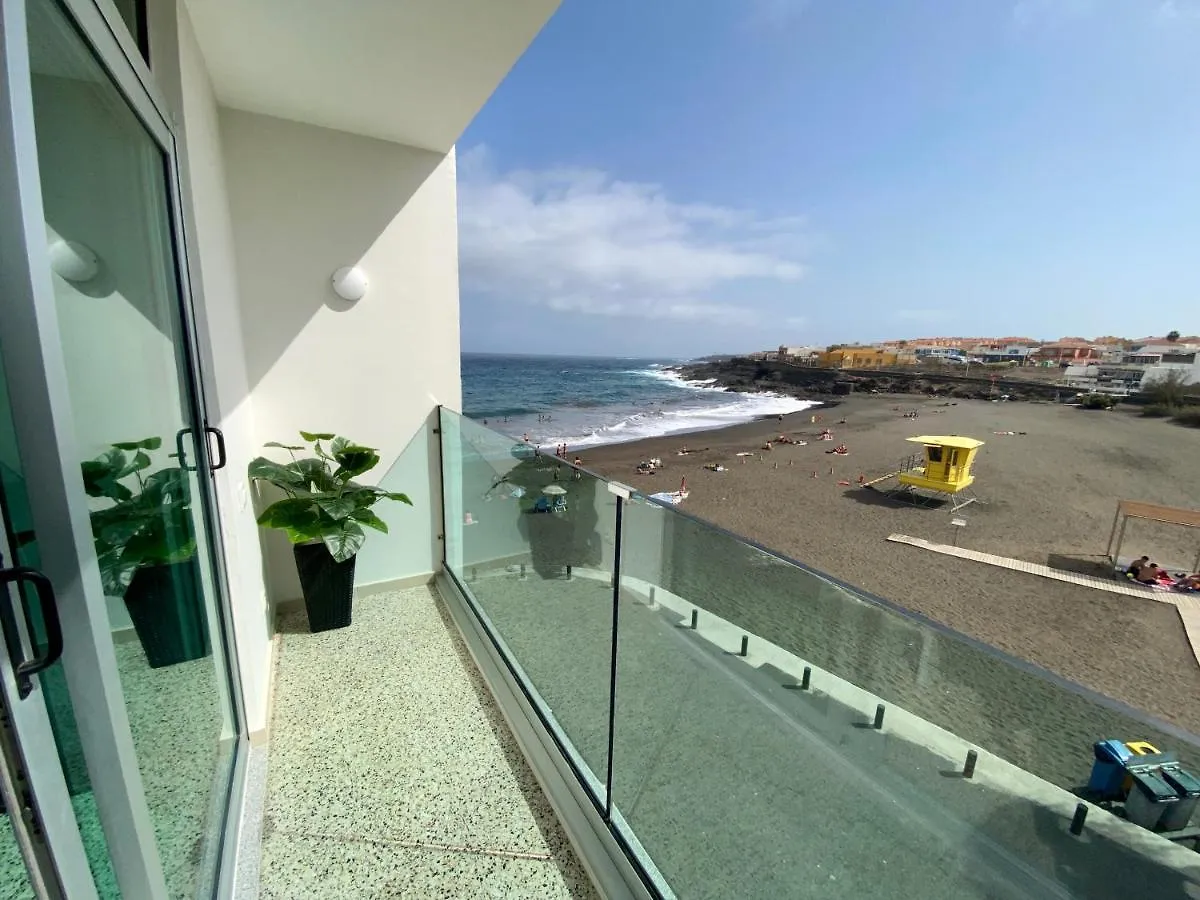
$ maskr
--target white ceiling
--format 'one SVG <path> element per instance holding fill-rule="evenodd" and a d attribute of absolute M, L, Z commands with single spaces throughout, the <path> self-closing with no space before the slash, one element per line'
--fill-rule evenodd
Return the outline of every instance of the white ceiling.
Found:
<path fill-rule="evenodd" d="M 560 0 L 186 0 L 219 102 L 231 107 L 395 141 L 437 151 L 449 149 L 557 7 Z"/>

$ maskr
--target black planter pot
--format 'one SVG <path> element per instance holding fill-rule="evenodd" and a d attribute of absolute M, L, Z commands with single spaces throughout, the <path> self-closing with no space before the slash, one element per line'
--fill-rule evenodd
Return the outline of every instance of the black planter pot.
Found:
<path fill-rule="evenodd" d="M 198 560 L 194 558 L 185 562 L 141 568 L 136 571 L 124 597 L 124 602 L 151 668 L 158 668 L 207 656 L 211 651 Z"/>
<path fill-rule="evenodd" d="M 351 624 L 355 564 L 356 556 L 342 562 L 336 562 L 323 543 L 293 545 L 294 553 L 311 632 L 319 632 L 345 627 Z"/>

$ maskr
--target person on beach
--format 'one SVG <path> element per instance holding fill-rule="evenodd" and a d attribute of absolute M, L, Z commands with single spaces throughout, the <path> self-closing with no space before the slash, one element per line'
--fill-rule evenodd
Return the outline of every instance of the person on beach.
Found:
<path fill-rule="evenodd" d="M 1135 577 L 1139 583 L 1148 584 L 1156 584 L 1159 580 L 1160 568 L 1155 564 L 1151 562 L 1142 566 Z"/>
<path fill-rule="evenodd" d="M 1129 566 L 1127 570 L 1129 574 L 1136 578 L 1137 578 L 1142 568 L 1149 564 L 1150 560 L 1148 556 L 1144 556 L 1139 559 L 1134 560 Z"/>

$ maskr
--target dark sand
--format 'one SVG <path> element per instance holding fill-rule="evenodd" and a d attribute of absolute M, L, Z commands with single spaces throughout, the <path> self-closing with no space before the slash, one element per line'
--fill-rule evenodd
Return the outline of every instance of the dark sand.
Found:
<path fill-rule="evenodd" d="M 683 509 L 850 583 L 1193 732 L 1200 733 L 1200 671 L 1173 606 L 1089 589 L 886 542 L 887 534 L 899 532 L 936 541 L 952 541 L 951 511 L 894 504 L 878 493 L 836 484 L 885 473 L 918 447 L 904 442 L 909 435 L 946 433 L 968 435 L 985 441 L 976 465 L 976 492 L 983 501 L 958 514 L 969 521 L 959 536 L 961 546 L 1089 573 L 1099 573 L 1118 499 L 1136 499 L 1194 508 L 1200 506 L 1200 431 L 1117 412 L 1087 412 L 1054 404 L 962 401 L 952 406 L 915 397 L 849 397 L 837 407 L 820 410 L 821 423 L 810 424 L 810 412 L 720 430 L 584 450 L 585 467 L 648 492 L 676 489 L 684 475 L 691 493 Z M 1193 530 L 1130 522 L 1125 552 L 1190 567 L 1200 543 Z M 668 468 L 653 477 L 634 474 L 636 461 L 660 456 Z M 764 441 L 782 432 L 810 444 L 761 450 Z M 851 452 L 848 457 L 829 456 L 825 451 L 844 440 Z M 816 441 L 817 432 L 826 425 L 835 431 L 835 444 Z M 722 474 L 703 470 L 703 464 L 720 462 L 730 469 Z M 921 411 L 917 421 L 902 418 L 894 407 Z M 762 453 L 743 462 L 735 454 L 745 449 Z M 1084 772 L 1088 765 L 1086 744 L 1079 748 Z M 683 444 L 699 452 L 675 455 Z M 996 431 L 1027 432 L 1023 435 L 995 435 Z"/>

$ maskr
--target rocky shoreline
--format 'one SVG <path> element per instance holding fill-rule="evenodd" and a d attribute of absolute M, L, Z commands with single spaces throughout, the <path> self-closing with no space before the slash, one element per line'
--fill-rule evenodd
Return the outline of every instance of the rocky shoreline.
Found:
<path fill-rule="evenodd" d="M 1055 384 L 1019 379 L 964 376 L 916 371 L 885 370 L 879 371 L 832 369 L 799 366 L 778 362 L 733 358 L 687 364 L 679 368 L 681 376 L 690 381 L 707 381 L 734 391 L 749 393 L 770 391 L 806 399 L 828 401 L 829 397 L 844 396 L 854 393 L 899 394 L 960 399 L 993 399 L 1004 395 L 1010 400 L 1058 400 L 1074 392 Z"/>

